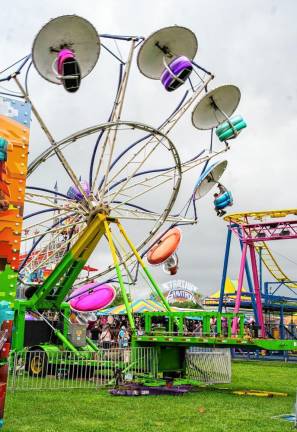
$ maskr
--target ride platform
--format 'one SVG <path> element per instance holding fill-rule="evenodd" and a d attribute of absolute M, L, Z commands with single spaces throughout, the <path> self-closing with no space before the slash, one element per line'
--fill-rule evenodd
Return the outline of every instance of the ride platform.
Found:
<path fill-rule="evenodd" d="M 225 348 L 232 348 L 261 349 L 275 351 L 297 351 L 297 340 L 280 340 L 272 339 L 250 338 L 240 338 L 236 336 L 230 338 L 226 337 L 210 336 L 197 337 L 193 336 L 183 336 L 169 335 L 147 335 L 134 337 L 134 343 L 139 346 L 150 346 L 154 345 L 165 346 L 171 346 L 190 347 L 195 346 Z"/>
<path fill-rule="evenodd" d="M 233 348 L 260 349 L 275 351 L 297 351 L 297 340 L 282 340 L 254 337 L 248 333 L 245 324 L 245 318 L 244 314 L 238 313 L 225 313 L 198 311 L 196 312 L 148 312 L 143 314 L 145 318 L 145 330 L 143 335 L 138 335 L 133 337 L 133 344 L 137 346 L 183 347 L 187 348 L 195 346 L 208 347 Z M 200 329 L 199 333 L 189 331 L 186 326 L 186 320 L 200 322 Z M 233 333 L 232 325 L 235 319 L 238 321 L 238 329 L 235 335 Z M 162 327 L 159 325 L 162 320 Z"/>

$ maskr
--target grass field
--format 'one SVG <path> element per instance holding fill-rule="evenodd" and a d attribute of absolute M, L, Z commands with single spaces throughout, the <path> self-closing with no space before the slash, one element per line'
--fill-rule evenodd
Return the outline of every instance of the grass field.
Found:
<path fill-rule="evenodd" d="M 297 384 L 297 365 L 292 364 L 263 362 L 235 362 L 233 366 L 233 377 L 231 387 L 235 389 L 250 389 L 267 390 L 288 393 L 288 397 L 276 397 L 270 398 L 247 396 L 240 396 L 221 391 L 206 389 L 182 396 L 113 397 L 104 390 L 68 391 L 51 391 L 29 392 L 21 391 L 8 395 L 6 407 L 4 432 L 133 432 L 224 432 L 284 432 L 293 430 L 293 424 L 280 420 L 271 419 L 272 416 L 292 412 Z"/>

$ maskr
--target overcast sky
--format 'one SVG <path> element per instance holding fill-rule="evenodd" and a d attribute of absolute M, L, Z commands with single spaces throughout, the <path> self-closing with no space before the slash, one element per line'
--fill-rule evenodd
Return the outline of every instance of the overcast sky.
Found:
<path fill-rule="evenodd" d="M 159 28 L 176 24 L 190 28 L 197 35 L 199 46 L 196 60 L 216 75 L 214 85 L 235 84 L 240 88 L 242 96 L 238 111 L 247 119 L 248 127 L 232 145 L 231 151 L 226 154 L 229 164 L 222 181 L 232 192 L 234 197 L 233 211 L 297 208 L 295 187 L 297 179 L 296 165 L 297 63 L 296 49 L 297 35 L 297 2 L 293 0 L 255 0 L 243 1 L 233 0 L 141 1 L 54 0 L 46 1 L 31 0 L 25 1 L 15 0 L 12 4 L 6 3 L 1 13 L 0 69 L 30 52 L 34 37 L 41 27 L 51 18 L 65 14 L 77 14 L 91 21 L 99 33 L 148 35 Z M 69 109 L 69 96 L 59 87 L 42 80 L 33 70 L 29 82 L 32 98 L 55 137 L 62 138 L 75 131 L 106 120 L 115 88 L 113 76 L 109 77 L 110 62 L 101 58 L 93 74 L 84 81 L 81 89 L 72 99 Z M 207 294 L 219 289 L 225 245 L 226 224 L 214 214 L 211 193 L 199 202 L 199 225 L 183 230 L 183 241 L 179 251 L 180 263 L 179 278 L 188 280 L 197 286 L 202 293 Z M 127 120 L 136 120 L 156 126 L 162 122 L 165 114 L 171 111 L 173 100 L 177 102 L 182 93 L 166 97 L 159 83 L 144 78 L 133 65 L 133 79 L 129 84 L 127 105 L 122 116 Z M 179 127 L 179 132 L 171 136 L 178 150 L 187 147 L 187 154 L 193 154 L 208 145 L 209 136 L 207 132 L 193 131 L 189 114 Z M 273 242 L 272 247 L 289 276 L 297 281 L 297 262 L 296 243 L 292 242 Z M 33 120 L 31 139 L 31 158 L 47 147 L 46 141 Z M 236 280 L 239 270 L 239 247 L 235 239 L 233 245 L 229 275 Z M 159 268 L 152 271 L 159 282 L 165 282 L 169 278 Z M 44 172 L 49 184 L 55 180 L 50 172 Z"/>

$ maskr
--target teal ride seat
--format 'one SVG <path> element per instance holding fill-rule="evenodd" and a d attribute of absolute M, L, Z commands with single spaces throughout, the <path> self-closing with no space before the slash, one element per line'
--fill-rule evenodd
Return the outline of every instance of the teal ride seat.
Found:
<path fill-rule="evenodd" d="M 233 198 L 231 192 L 227 191 L 220 196 L 214 200 L 215 209 L 217 210 L 218 209 L 220 210 L 226 208 L 224 207 L 231 206 L 233 203 Z"/>
<path fill-rule="evenodd" d="M 243 128 L 247 127 L 247 124 L 241 115 L 237 115 L 230 118 L 230 122 L 226 121 L 220 124 L 216 129 L 216 134 L 218 137 L 220 141 L 225 141 L 225 140 L 234 138 L 238 135 L 235 133 L 239 133 Z M 230 126 L 230 123 L 231 123 L 233 127 Z"/>
<path fill-rule="evenodd" d="M 216 131 L 217 135 L 220 135 L 225 132 L 230 128 L 230 125 L 228 121 L 227 120 L 217 126 Z M 242 116 L 240 115 L 235 115 L 229 119 L 232 125 L 234 126 L 244 120 Z"/>
<path fill-rule="evenodd" d="M 0 326 L 2 325 L 3 321 L 12 320 L 13 320 L 14 316 L 14 312 L 12 308 L 11 310 L 10 304 L 6 301 L 0 301 Z"/>
<path fill-rule="evenodd" d="M 8 143 L 6 139 L 1 137 L 0 138 L 0 162 L 6 161 L 7 159 L 7 151 Z"/>

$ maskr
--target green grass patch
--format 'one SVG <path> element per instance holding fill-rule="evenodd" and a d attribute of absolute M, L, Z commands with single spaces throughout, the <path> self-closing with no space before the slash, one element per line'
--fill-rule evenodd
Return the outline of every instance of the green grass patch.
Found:
<path fill-rule="evenodd" d="M 228 392 L 209 389 L 201 389 L 196 392 L 180 396 L 113 397 L 104 390 L 26 391 L 21 391 L 8 394 L 6 407 L 4 432 L 160 432 L 258 432 L 284 432 L 293 430 L 292 423 L 271 419 L 272 416 L 292 412 L 297 384 L 297 365 L 292 364 L 264 362 L 234 362 L 233 367 L 233 375 L 232 384 L 220 386 L 235 389 L 248 389 L 287 392 L 289 397 L 269 397 L 239 396 Z"/>

